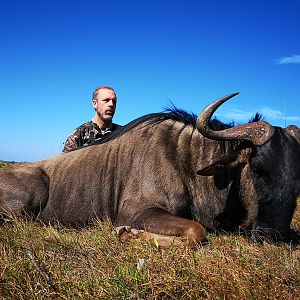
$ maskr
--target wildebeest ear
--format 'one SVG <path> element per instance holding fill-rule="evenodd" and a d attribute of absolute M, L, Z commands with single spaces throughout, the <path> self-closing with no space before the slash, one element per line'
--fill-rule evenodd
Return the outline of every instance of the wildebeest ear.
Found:
<path fill-rule="evenodd" d="M 198 175 L 209 176 L 220 174 L 230 170 L 236 167 L 246 165 L 248 156 L 248 151 L 243 150 L 245 151 L 236 151 L 222 157 L 221 158 L 210 165 L 198 171 L 197 172 Z"/>

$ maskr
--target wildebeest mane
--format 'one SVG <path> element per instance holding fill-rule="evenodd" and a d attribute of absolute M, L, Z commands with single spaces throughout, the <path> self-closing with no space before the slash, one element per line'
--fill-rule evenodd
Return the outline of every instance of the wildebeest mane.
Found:
<path fill-rule="evenodd" d="M 115 139 L 123 135 L 127 132 L 140 125 L 144 124 L 144 126 L 153 126 L 159 123 L 169 120 L 182 123 L 185 126 L 191 126 L 194 128 L 196 128 L 197 115 L 190 113 L 186 112 L 185 110 L 179 109 L 174 106 L 170 107 L 171 108 L 166 108 L 163 112 L 157 113 L 153 113 L 145 115 L 134 120 L 130 122 L 126 125 L 119 128 L 111 133 L 100 140 L 94 142 L 93 144 L 101 144 Z"/>
<path fill-rule="evenodd" d="M 159 123 L 169 120 L 182 123 L 185 126 L 191 126 L 194 130 L 196 127 L 197 115 L 178 108 L 172 104 L 171 107 L 166 108 L 163 112 L 157 113 L 153 113 L 145 115 L 134 120 L 125 125 L 120 127 L 116 130 L 104 137 L 100 140 L 96 141 L 89 146 L 97 144 L 102 144 L 112 140 L 116 139 L 121 136 L 140 125 L 144 124 L 144 126 L 153 126 Z M 235 122 L 228 123 L 224 123 L 219 120 L 216 117 L 210 121 L 210 125 L 211 129 L 216 130 L 221 130 L 235 126 Z M 261 120 L 261 114 L 257 113 L 249 122 L 253 122 Z"/>

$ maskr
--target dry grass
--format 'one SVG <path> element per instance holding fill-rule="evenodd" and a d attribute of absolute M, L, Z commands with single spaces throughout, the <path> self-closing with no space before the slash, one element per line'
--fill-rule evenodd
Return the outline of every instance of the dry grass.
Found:
<path fill-rule="evenodd" d="M 169 299 L 300 299 L 300 249 L 292 249 L 289 245 L 253 244 L 240 235 L 210 235 L 208 244 L 195 249 L 190 249 L 184 244 L 166 249 L 160 249 L 150 242 L 137 243 L 133 242 L 122 243 L 118 240 L 110 223 L 98 223 L 92 228 L 79 231 L 64 228 L 59 230 L 34 223 L 16 220 L 11 224 L 6 224 L 0 227 L 0 298 L 5 299 Z M 300 212 L 298 208 L 292 224 L 296 230 L 300 229 Z M 144 266 L 137 266 L 140 259 L 144 260 Z"/>

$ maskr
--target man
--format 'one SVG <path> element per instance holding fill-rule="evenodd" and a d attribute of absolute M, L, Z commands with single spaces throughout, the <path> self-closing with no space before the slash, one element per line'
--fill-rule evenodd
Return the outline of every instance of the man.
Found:
<path fill-rule="evenodd" d="M 120 127 L 121 126 L 112 122 L 112 121 L 116 108 L 117 99 L 116 94 L 113 88 L 106 86 L 101 86 L 96 88 L 93 94 L 92 101 L 93 106 L 95 110 L 95 115 L 92 120 L 83 124 L 74 130 L 73 132 L 67 139 L 64 146 L 63 152 L 67 152 L 71 150 L 91 144 L 95 141 L 102 139 L 104 135 L 108 134 Z"/>

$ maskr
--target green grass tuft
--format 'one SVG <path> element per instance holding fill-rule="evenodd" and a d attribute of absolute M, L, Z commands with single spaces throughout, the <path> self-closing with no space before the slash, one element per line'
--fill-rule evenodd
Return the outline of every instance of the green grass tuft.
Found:
<path fill-rule="evenodd" d="M 0 168 L 6 166 L 8 164 L 5 162 L 0 160 Z"/>

